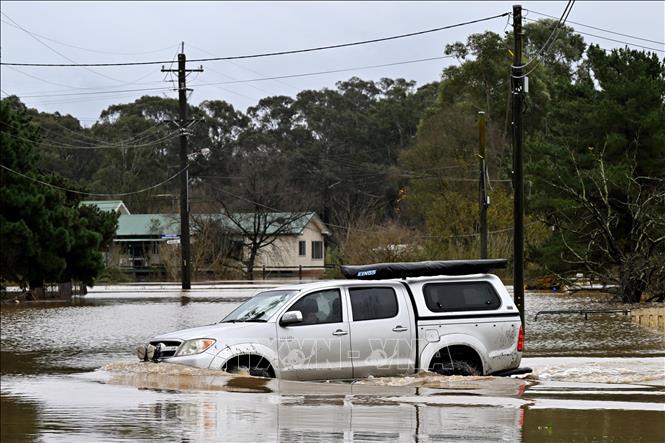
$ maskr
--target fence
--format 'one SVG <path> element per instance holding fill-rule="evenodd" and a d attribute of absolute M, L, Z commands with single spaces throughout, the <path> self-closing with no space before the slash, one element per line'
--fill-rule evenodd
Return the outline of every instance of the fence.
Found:
<path fill-rule="evenodd" d="M 643 308 L 633 309 L 631 313 L 631 320 L 639 325 L 650 329 L 654 329 L 659 331 L 665 333 L 665 307 L 654 307 L 652 308 Z"/>
<path fill-rule="evenodd" d="M 327 264 L 322 266 L 305 266 L 301 265 L 297 266 L 267 266 L 263 265 L 261 269 L 262 273 L 262 279 L 265 280 L 269 277 L 272 272 L 278 272 L 280 273 L 284 271 L 293 274 L 297 273 L 299 281 L 303 279 L 303 274 L 308 272 L 310 270 L 323 272 L 327 269 L 331 269 L 336 268 L 336 265 L 331 264 Z"/>
<path fill-rule="evenodd" d="M 18 299 L 29 300 L 67 299 L 75 295 L 85 295 L 87 292 L 87 286 L 79 282 L 62 282 L 60 283 L 46 283 L 43 287 L 33 288 L 26 290 L 22 290 L 18 287 L 3 287 L 0 291 L 0 297 L 4 300 Z"/>

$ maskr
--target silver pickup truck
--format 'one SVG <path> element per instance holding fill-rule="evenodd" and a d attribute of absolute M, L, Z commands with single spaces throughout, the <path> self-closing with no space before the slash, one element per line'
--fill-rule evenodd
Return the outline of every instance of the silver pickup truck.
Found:
<path fill-rule="evenodd" d="M 384 264 L 341 268 L 349 280 L 334 280 L 284 286 L 261 292 L 238 307 L 219 323 L 160 335 L 137 348 L 138 358 L 144 361 L 166 362 L 236 372 L 244 369 L 253 375 L 301 380 L 339 379 L 410 374 L 420 371 L 432 371 L 444 374 L 479 375 L 520 373 L 523 336 L 519 313 L 511 297 L 498 277 L 487 272 L 498 267 L 505 267 L 505 260 L 475 260 Z"/>

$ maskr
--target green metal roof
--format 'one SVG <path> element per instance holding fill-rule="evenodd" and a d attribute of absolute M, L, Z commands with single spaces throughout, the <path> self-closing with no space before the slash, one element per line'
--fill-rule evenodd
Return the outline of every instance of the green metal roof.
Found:
<path fill-rule="evenodd" d="M 87 201 L 81 201 L 79 205 L 86 205 L 99 207 L 98 208 L 103 211 L 112 212 L 117 211 L 120 206 L 124 204 L 122 200 L 91 200 Z"/>
<path fill-rule="evenodd" d="M 262 213 L 258 222 L 260 226 L 267 226 L 266 234 L 272 235 L 279 230 L 283 234 L 301 234 L 305 228 L 313 219 L 319 224 L 324 234 L 328 234 L 328 230 L 323 224 L 314 212 L 300 213 L 276 212 L 274 213 Z M 255 213 L 234 213 L 229 216 L 225 214 L 212 214 L 206 215 L 212 218 L 218 219 L 227 229 L 233 232 L 251 231 L 254 229 L 255 217 Z M 284 223 L 289 223 L 287 227 L 283 229 Z"/>
<path fill-rule="evenodd" d="M 172 215 L 168 214 L 131 214 L 129 215 L 120 215 L 118 219 L 118 228 L 116 232 L 116 237 L 131 236 L 139 236 L 143 237 L 148 236 L 175 235 L 180 234 L 180 229 L 179 216 L 176 214 Z"/>
<path fill-rule="evenodd" d="M 157 238 L 163 235 L 173 235 L 180 234 L 179 214 L 132 214 L 119 216 L 116 237 L 139 236 L 143 237 L 152 236 Z M 280 234 L 300 235 L 312 220 L 326 236 L 330 232 L 313 211 L 306 213 L 266 213 L 261 215 L 260 225 L 268 225 L 267 234 L 271 235 L 280 230 Z M 254 222 L 254 213 L 235 213 L 230 216 L 223 214 L 195 214 L 194 217 L 217 220 L 229 231 L 235 233 L 240 233 L 253 230 Z M 286 229 L 280 229 L 288 220 L 292 220 Z"/>

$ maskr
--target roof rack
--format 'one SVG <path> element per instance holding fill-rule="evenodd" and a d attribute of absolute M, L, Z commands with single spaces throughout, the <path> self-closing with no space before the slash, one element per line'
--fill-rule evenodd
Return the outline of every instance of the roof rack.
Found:
<path fill-rule="evenodd" d="M 348 279 L 375 280 L 386 279 L 429 276 L 444 275 L 461 275 L 486 273 L 493 269 L 502 269 L 507 267 L 507 259 L 479 259 L 477 260 L 457 260 L 410 262 L 398 263 L 383 263 L 357 266 L 351 265 L 341 266 L 341 270 L 344 276 Z"/>

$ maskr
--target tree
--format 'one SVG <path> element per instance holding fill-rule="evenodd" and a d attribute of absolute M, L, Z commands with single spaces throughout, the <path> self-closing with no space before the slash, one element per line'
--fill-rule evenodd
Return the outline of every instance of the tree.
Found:
<path fill-rule="evenodd" d="M 491 32 L 470 35 L 465 42 L 457 42 L 446 46 L 446 54 L 455 56 L 461 63 L 443 70 L 437 101 L 423 113 L 414 142 L 401 152 L 400 169 L 407 177 L 401 184 L 402 192 L 400 204 L 404 221 L 421 225 L 428 236 L 425 248 L 432 257 L 477 257 L 479 233 L 477 176 L 478 131 L 476 117 L 478 111 L 483 110 L 487 117 L 487 159 L 492 186 L 489 218 L 490 230 L 500 231 L 490 236 L 490 250 L 492 254 L 510 255 L 512 215 L 511 190 L 504 183 L 510 179 L 512 154 L 510 143 L 510 75 L 512 36 L 504 36 Z M 574 64 L 580 60 L 585 43 L 570 28 L 564 27 L 558 33 L 557 44 L 552 46 L 545 57 L 533 62 L 534 71 L 530 75 L 528 133 L 538 134 L 546 129 L 552 100 L 556 100 L 557 83 L 569 81 Z M 525 26 L 526 43 L 525 59 L 536 58 L 554 26 L 553 21 L 538 21 Z M 527 216 L 527 240 L 533 245 L 541 242 L 547 235 L 542 224 L 536 223 Z"/>
<path fill-rule="evenodd" d="M 281 234 L 289 231 L 293 225 L 305 216 L 305 211 L 297 211 L 297 207 L 307 207 L 307 203 L 290 191 L 288 175 L 282 174 L 284 167 L 284 160 L 274 143 L 274 136 L 258 131 L 248 131 L 244 136 L 237 154 L 233 159 L 233 167 L 237 175 L 230 185 L 209 187 L 222 207 L 230 229 L 241 237 L 245 251 L 241 260 L 245 268 L 248 278 L 252 279 L 256 261 L 260 251 L 275 243 Z"/>
<path fill-rule="evenodd" d="M 584 267 L 588 273 L 618 286 L 621 299 L 626 302 L 638 302 L 644 292 L 661 292 L 665 275 L 662 258 L 665 244 L 665 64 L 654 54 L 622 49 L 608 53 L 597 47 L 590 47 L 587 53 L 589 74 L 565 88 L 561 103 L 557 108 L 549 136 L 535 139 L 530 143 L 528 168 L 535 187 L 534 207 L 559 234 L 549 242 L 542 257 L 550 268 L 558 272 Z"/>
<path fill-rule="evenodd" d="M 178 100 L 158 97 L 144 96 L 131 103 L 110 106 L 101 113 L 99 121 L 91 128 L 91 134 L 97 139 L 106 141 L 110 146 L 106 149 L 96 150 L 104 159 L 94 174 L 89 187 L 95 192 L 107 192 L 110 188 L 117 192 L 129 192 L 154 185 L 179 172 L 179 154 L 178 133 L 173 125 L 169 126 L 166 122 L 178 120 Z M 168 201 L 156 198 L 155 195 L 173 193 L 177 191 L 177 181 L 173 181 L 154 191 L 129 196 L 125 198 L 127 204 L 135 211 L 144 211 L 151 212 L 160 210 Z"/>
<path fill-rule="evenodd" d="M 0 277 L 5 281 L 13 281 L 24 287 L 41 288 L 45 281 L 60 282 L 74 278 L 91 285 L 94 278 L 101 270 L 103 263 L 100 249 L 108 246 L 115 231 L 116 214 L 101 213 L 85 208 L 79 208 L 80 196 L 66 193 L 56 187 L 66 185 L 71 189 L 74 185 L 55 175 L 41 175 L 36 167 L 39 158 L 34 149 L 39 143 L 37 128 L 31 124 L 27 109 L 19 101 L 3 99 L 0 103 L 0 130 L 2 170 L 0 174 L 0 229 L 3 241 L 0 262 Z"/>
<path fill-rule="evenodd" d="M 422 258 L 422 240 L 417 230 L 403 226 L 393 220 L 386 223 L 377 223 L 373 220 L 362 220 L 352 226 L 348 233 L 340 242 L 338 256 L 342 264 L 355 264 L 415 261 Z"/>

